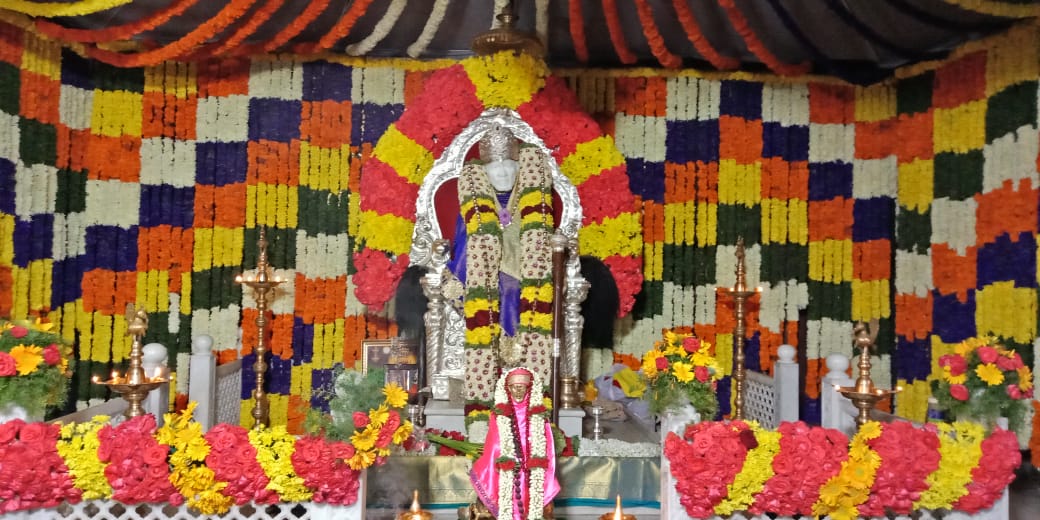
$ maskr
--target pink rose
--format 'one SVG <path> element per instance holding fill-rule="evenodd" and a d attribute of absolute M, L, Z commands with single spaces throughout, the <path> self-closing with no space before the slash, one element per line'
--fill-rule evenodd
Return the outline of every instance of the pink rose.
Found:
<path fill-rule="evenodd" d="M 14 376 L 16 373 L 16 362 L 12 356 L 6 352 L 0 352 L 0 376 Z"/>
<path fill-rule="evenodd" d="M 987 346 L 982 346 L 975 350 L 980 360 L 984 363 L 990 364 L 995 363 L 1000 354 L 993 347 Z"/>
<path fill-rule="evenodd" d="M 169 454 L 169 450 L 168 446 L 160 444 L 156 444 L 154 445 L 148 446 L 143 450 L 142 457 L 143 461 L 148 465 L 157 466 L 166 462 L 167 456 Z"/>
<path fill-rule="evenodd" d="M 298 459 L 301 461 L 310 463 L 318 460 L 322 454 L 322 440 L 311 437 L 303 437 L 296 442 L 292 459 Z"/>
<path fill-rule="evenodd" d="M 50 366 L 54 366 L 59 364 L 61 360 L 61 355 L 56 344 L 52 344 L 47 347 L 43 349 L 42 353 L 44 361 Z"/>
<path fill-rule="evenodd" d="M 354 412 L 353 417 L 355 428 L 365 428 L 370 422 L 370 417 L 366 413 L 360 412 Z"/>
<path fill-rule="evenodd" d="M 28 334 L 29 330 L 26 327 L 18 325 L 20 326 L 15 326 L 10 329 L 10 334 L 15 338 L 23 338 Z"/>
<path fill-rule="evenodd" d="M 694 372 L 694 374 L 697 380 L 701 382 L 706 382 L 709 380 L 710 376 L 709 370 L 703 366 L 696 366 Z"/>
<path fill-rule="evenodd" d="M 1010 384 L 1006 386 L 1006 390 L 1008 395 L 1011 399 L 1022 399 L 1023 396 L 1017 384 Z"/>
<path fill-rule="evenodd" d="M 15 419 L 0 424 L 0 444 L 6 444 L 12 441 L 17 435 L 22 426 L 26 423 L 20 419 Z"/>
<path fill-rule="evenodd" d="M 663 357 L 658 357 L 655 361 L 656 366 L 658 370 L 663 371 L 667 370 L 669 365 L 667 358 Z"/>
<path fill-rule="evenodd" d="M 699 338 L 695 337 L 686 337 L 683 341 L 683 347 L 685 351 L 689 353 L 693 353 L 697 352 L 700 348 L 700 342 Z"/>
<path fill-rule="evenodd" d="M 967 387 L 961 384 L 955 384 L 951 385 L 949 390 L 952 397 L 960 401 L 967 401 L 969 397 L 969 393 Z"/>
<path fill-rule="evenodd" d="M 234 426 L 227 424 L 219 424 L 205 434 L 205 439 L 210 445 L 213 451 L 218 451 L 223 452 L 233 449 L 237 441 L 237 437 L 231 429 Z"/>
<path fill-rule="evenodd" d="M 948 366 L 949 366 L 951 375 L 955 376 L 960 375 L 966 372 L 967 368 L 967 363 L 964 357 L 955 355 L 951 355 Z"/>
<path fill-rule="evenodd" d="M 1014 353 L 1011 357 L 1002 355 L 998 357 L 995 363 L 997 367 L 1004 371 L 1012 371 L 1024 365 L 1018 353 Z"/>
<path fill-rule="evenodd" d="M 46 438 L 50 427 L 47 423 L 28 423 L 23 426 L 19 434 L 19 438 L 22 442 L 29 443 L 34 443 L 39 442 Z"/>

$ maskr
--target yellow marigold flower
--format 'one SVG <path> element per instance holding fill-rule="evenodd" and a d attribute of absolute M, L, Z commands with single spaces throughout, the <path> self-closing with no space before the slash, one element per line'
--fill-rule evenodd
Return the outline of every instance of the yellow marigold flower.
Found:
<path fill-rule="evenodd" d="M 35 371 L 42 361 L 43 363 L 42 348 L 37 346 L 27 346 L 23 344 L 19 344 L 11 349 L 9 353 L 16 363 L 16 369 L 19 375 L 28 375 Z"/>
<path fill-rule="evenodd" d="M 967 379 L 967 372 L 962 373 L 958 375 L 954 376 L 951 371 L 950 367 L 943 367 L 942 378 L 951 384 L 964 384 Z"/>
<path fill-rule="evenodd" d="M 375 452 L 364 450 L 358 450 L 353 457 L 351 457 L 346 463 L 353 469 L 358 470 L 366 468 L 370 466 L 374 463 L 376 456 Z"/>
<path fill-rule="evenodd" d="M 641 367 L 641 369 L 647 378 L 655 378 L 657 375 L 657 369 L 656 362 L 657 356 L 652 356 L 653 350 L 644 357 Z M 595 389 L 594 383 L 591 386 Z"/>
<path fill-rule="evenodd" d="M 366 428 L 362 430 L 355 430 L 351 437 L 351 442 L 356 450 L 363 451 L 371 450 L 374 446 L 378 436 L 378 428 Z"/>
<path fill-rule="evenodd" d="M 1023 366 L 1016 369 L 1019 379 L 1019 383 L 1018 383 L 1020 390 L 1026 391 L 1033 388 L 1032 375 L 1031 371 L 1028 366 Z"/>
<path fill-rule="evenodd" d="M 386 404 L 392 408 L 403 408 L 407 403 L 408 393 L 396 383 L 390 383 L 383 387 L 383 392 L 386 397 Z"/>
<path fill-rule="evenodd" d="M 692 381 L 695 377 L 692 365 L 682 362 L 676 362 L 672 364 L 672 370 L 674 375 L 679 382 L 686 383 Z"/>
<path fill-rule="evenodd" d="M 411 434 L 413 430 L 413 424 L 409 421 L 405 421 L 394 433 L 391 441 L 395 444 L 400 444 L 404 442 Z"/>
<path fill-rule="evenodd" d="M 380 427 L 385 424 L 389 417 L 389 411 L 386 404 L 382 404 L 378 407 L 370 411 L 369 416 L 372 424 L 376 428 Z"/>
<path fill-rule="evenodd" d="M 1001 384 L 1004 380 L 1003 372 L 994 364 L 987 363 L 976 367 L 975 372 L 978 377 L 989 385 L 993 386 Z"/>

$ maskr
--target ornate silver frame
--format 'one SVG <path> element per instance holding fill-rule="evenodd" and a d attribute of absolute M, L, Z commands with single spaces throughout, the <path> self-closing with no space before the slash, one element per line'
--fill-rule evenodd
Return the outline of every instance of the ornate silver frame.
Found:
<path fill-rule="evenodd" d="M 421 283 L 429 302 L 424 319 L 427 341 L 427 382 L 435 399 L 451 399 L 459 395 L 465 370 L 465 321 L 461 311 L 444 293 L 445 284 L 454 278 L 445 268 L 450 254 L 448 241 L 443 238 L 434 205 L 435 194 L 444 183 L 459 175 L 469 151 L 494 127 L 506 128 L 518 139 L 541 150 L 552 173 L 553 187 L 561 201 L 562 207 L 557 233 L 563 235 L 568 245 L 567 293 L 565 326 L 567 338 L 563 355 L 565 375 L 577 376 L 582 322 L 579 303 L 584 300 L 587 284 L 576 267 L 578 258 L 577 240 L 582 218 L 582 211 L 576 188 L 560 171 L 550 151 L 533 130 L 515 111 L 498 107 L 487 109 L 463 129 L 434 163 L 421 185 L 416 203 L 416 218 L 410 253 L 410 263 L 428 268 Z"/>

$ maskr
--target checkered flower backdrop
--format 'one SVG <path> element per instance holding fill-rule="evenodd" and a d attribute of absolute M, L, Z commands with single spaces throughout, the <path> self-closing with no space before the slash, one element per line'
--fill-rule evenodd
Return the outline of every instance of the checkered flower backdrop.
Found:
<path fill-rule="evenodd" d="M 853 322 L 878 318 L 881 325 L 874 375 L 878 382 L 904 385 L 896 411 L 920 419 L 938 356 L 967 336 L 996 333 L 1032 364 L 1037 322 L 1038 38 L 1036 25 L 1022 25 L 999 37 L 959 50 L 947 61 L 900 72 L 895 80 L 863 88 L 815 78 L 798 81 L 746 76 L 710 77 L 689 72 L 557 70 L 625 157 L 628 182 L 642 209 L 644 284 L 631 313 L 619 322 L 616 354 L 641 355 L 665 327 L 690 326 L 714 345 L 725 366 L 732 351 L 733 306 L 714 289 L 733 285 L 737 237 L 748 245 L 749 284 L 763 288 L 750 314 L 749 360 L 752 367 L 769 371 L 780 343 L 796 344 L 807 364 L 804 417 L 815 419 L 824 357 L 835 352 L 850 355 Z M 274 301 L 271 375 L 272 420 L 296 426 L 337 363 L 356 361 L 361 339 L 396 334 L 387 314 L 370 313 L 354 298 L 352 256 L 359 234 L 361 169 L 379 139 L 421 92 L 432 71 L 453 63 L 324 59 L 230 60 L 121 70 L 91 61 L 23 29 L 2 25 L 0 36 L 0 315 L 48 315 L 78 347 L 77 398 L 81 404 L 106 396 L 88 378 L 106 374 L 129 354 L 122 311 L 128 301 L 142 303 L 153 316 L 147 340 L 167 344 L 177 368 L 184 367 L 192 335 L 212 334 L 223 358 L 251 357 L 256 337 L 254 300 L 233 283 L 234 275 L 255 265 L 257 229 L 266 226 L 276 273 L 290 280 Z"/>

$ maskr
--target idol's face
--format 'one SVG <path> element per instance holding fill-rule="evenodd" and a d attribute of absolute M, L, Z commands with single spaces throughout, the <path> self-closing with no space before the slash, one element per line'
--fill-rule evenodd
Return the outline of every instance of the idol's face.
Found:
<path fill-rule="evenodd" d="M 512 190 L 515 182 L 518 168 L 517 162 L 511 159 L 503 159 L 490 162 L 485 165 L 488 179 L 496 191 L 503 192 L 507 192 Z"/>
<path fill-rule="evenodd" d="M 526 396 L 530 388 L 530 384 L 528 381 L 518 380 L 516 381 L 508 382 L 506 386 L 507 391 L 514 402 L 521 402 Z"/>

